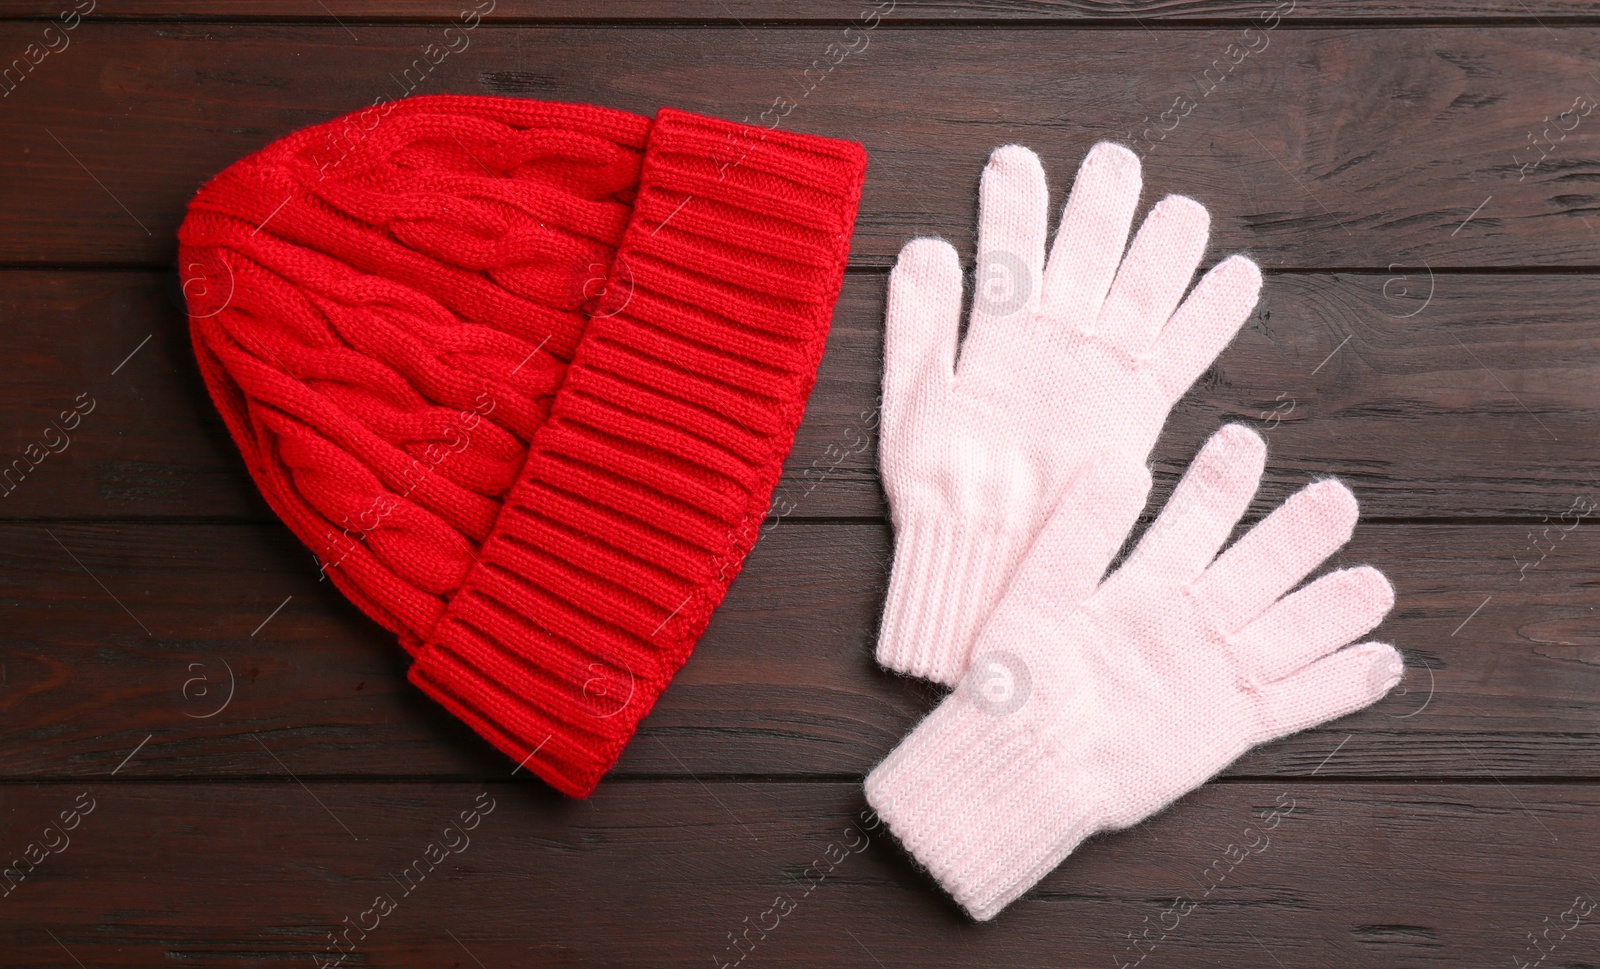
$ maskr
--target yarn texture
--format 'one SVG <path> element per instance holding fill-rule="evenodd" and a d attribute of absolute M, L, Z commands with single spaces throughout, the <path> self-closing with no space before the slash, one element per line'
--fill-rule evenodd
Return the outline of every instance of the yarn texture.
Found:
<path fill-rule="evenodd" d="M 870 773 L 865 784 L 867 799 L 905 847 L 976 920 L 990 919 L 1056 867 L 1091 833 L 1129 827 L 1203 783 L 1251 747 L 1359 710 L 1385 695 L 1402 678 L 1403 662 L 1393 646 L 1376 642 L 1345 645 L 1374 628 L 1393 605 L 1393 589 L 1377 569 L 1359 567 L 1330 573 L 1286 595 L 1351 536 L 1358 512 L 1354 496 L 1337 480 L 1318 481 L 1295 494 L 1220 556 L 1216 554 L 1244 513 L 1258 485 L 1266 449 L 1257 434 L 1233 424 L 1213 435 L 1127 561 L 1083 602 L 1057 590 L 1058 569 L 1072 548 L 1132 527 L 1139 509 L 1106 523 L 1058 513 L 1043 529 L 978 642 L 974 660 L 959 686 Z M 1136 478 L 1099 483 L 1108 492 L 1149 487 Z"/>
<path fill-rule="evenodd" d="M 408 678 L 526 769 L 574 797 L 591 791 L 692 649 L 755 539 L 815 376 L 842 276 L 866 162 L 853 142 L 759 129 L 663 108 L 653 119 L 610 109 L 505 98 L 416 97 L 299 131 L 232 165 L 199 191 L 180 231 L 180 260 L 196 357 L 210 392 L 266 501 L 317 557 L 326 576 L 415 656 Z"/>
<path fill-rule="evenodd" d="M 975 282 L 969 326 L 956 361 L 963 276 L 955 249 L 939 239 L 916 239 L 904 246 L 891 275 L 887 308 L 880 463 L 895 530 L 895 556 L 877 649 L 878 662 L 890 669 L 954 685 L 966 670 L 975 640 L 1040 529 L 1059 505 L 1091 517 L 1101 510 L 1085 497 L 1106 473 L 1137 477 L 1172 407 L 1229 342 L 1257 302 L 1261 272 L 1251 260 L 1237 255 L 1220 262 L 1183 298 L 1207 245 L 1207 211 L 1193 199 L 1170 195 L 1154 206 L 1129 246 L 1128 237 L 1143 183 L 1138 157 L 1122 146 L 1103 142 L 1091 149 L 1080 167 L 1046 263 L 1049 196 L 1042 167 L 1035 153 L 1017 144 L 995 149 L 982 175 Z M 1105 555 L 1055 563 L 1059 580 L 1086 597 L 1103 575 L 1115 547 Z"/>

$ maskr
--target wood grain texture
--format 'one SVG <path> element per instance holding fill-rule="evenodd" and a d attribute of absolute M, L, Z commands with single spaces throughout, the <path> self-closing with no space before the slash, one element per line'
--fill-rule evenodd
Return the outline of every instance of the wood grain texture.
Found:
<path fill-rule="evenodd" d="M 183 207 L 201 183 L 233 161 L 291 131 L 406 92 L 397 77 L 419 62 L 417 92 L 490 94 L 597 103 L 648 114 L 663 105 L 753 122 L 783 97 L 784 126 L 864 142 L 872 158 L 854 240 L 853 264 L 882 267 L 913 234 L 939 233 L 968 245 L 978 171 L 993 146 L 1021 140 L 1042 153 L 1059 195 L 1089 145 L 1103 138 L 1129 139 L 1146 158 L 1147 197 L 1178 191 L 1198 197 L 1215 213 L 1214 237 L 1220 250 L 1247 249 L 1270 269 L 1594 267 L 1593 182 L 1600 160 L 1588 135 L 1600 115 L 1569 114 L 1571 134 L 1553 131 L 1542 158 L 1529 144 L 1581 96 L 1600 104 L 1600 84 L 1587 76 L 1600 52 L 1600 31 L 1565 27 L 1556 45 L 1545 28 L 1294 29 L 1292 16 L 1274 31 L 1246 36 L 1241 28 L 1191 30 L 877 29 L 806 95 L 800 75 L 842 37 L 839 29 L 714 29 L 491 28 L 464 35 L 466 47 L 429 71 L 425 45 L 448 43 L 439 27 L 394 26 L 355 41 L 339 26 L 81 24 L 67 49 L 45 57 L 2 103 L 8 136 L 0 146 L 0 203 L 12 230 L 0 237 L 0 263 L 35 265 L 170 264 Z M 38 42 L 38 22 L 0 24 L 0 52 Z M 1182 98 L 1189 103 L 1167 133 L 1132 136 Z"/>
<path fill-rule="evenodd" d="M 224 7 L 198 0 L 99 0 L 92 14 L 98 19 L 167 19 L 219 21 L 313 21 L 354 24 L 377 21 L 448 22 L 460 17 L 463 11 L 477 11 L 483 21 L 506 23 L 676 21 L 698 24 L 742 24 L 759 27 L 792 22 L 851 22 L 867 10 L 882 7 L 891 22 L 992 22 L 998 25 L 1038 22 L 1078 25 L 1143 22 L 1159 24 L 1231 20 L 1246 21 L 1274 5 L 1263 0 L 1130 0 L 1112 3 L 1078 0 L 813 0 L 803 6 L 778 0 L 609 0 L 603 7 L 577 0 L 463 0 L 455 5 L 428 0 L 344 0 L 324 4 L 311 0 L 236 0 Z M 1297 16 L 1320 21 L 1453 21 L 1569 24 L 1597 20 L 1596 10 L 1583 0 L 1535 0 L 1511 6 L 1486 0 L 1448 0 L 1430 3 L 1389 0 L 1349 0 L 1345 2 L 1297 0 L 1292 9 Z M 0 19 L 55 17 L 81 0 L 12 0 L 0 14 Z"/>
<path fill-rule="evenodd" d="M 7 725 L 0 777 L 96 777 L 153 734 L 129 776 L 205 778 L 258 775 L 262 767 L 248 735 L 261 735 L 300 776 L 455 777 L 490 774 L 508 763 L 405 682 L 406 656 L 394 641 L 318 579 L 312 560 L 282 527 L 265 525 L 61 524 L 0 526 L 6 560 L 0 579 L 8 620 L 0 705 Z M 1253 751 L 1230 770 L 1234 776 L 1307 775 L 1346 737 L 1338 765 L 1321 773 L 1367 777 L 1600 777 L 1600 580 L 1600 526 L 1574 512 L 1550 525 L 1363 525 L 1330 567 L 1370 563 L 1385 571 L 1399 591 L 1397 608 L 1374 635 L 1401 646 L 1409 667 L 1405 687 L 1366 712 Z M 616 769 L 616 776 L 837 776 L 865 774 L 939 697 L 928 684 L 883 673 L 871 659 L 891 548 L 884 525 L 783 521 L 759 543 L 694 654 L 648 717 Z M 607 696 L 627 703 L 630 683 L 608 684 Z"/>
<path fill-rule="evenodd" d="M 1217 964 L 1265 969 L 1303 964 L 1455 966 L 1537 958 L 1525 936 L 1562 923 L 1577 897 L 1599 898 L 1588 860 L 1570 849 L 1600 839 L 1600 803 L 1591 787 L 1574 785 L 1245 783 L 1209 785 L 1134 830 L 1096 837 L 992 923 L 968 923 L 869 818 L 857 783 L 607 783 L 586 803 L 563 801 L 534 784 L 286 783 L 155 785 L 86 779 L 70 784 L 11 785 L 4 791 L 7 860 L 83 793 L 93 801 L 66 844 L 0 902 L 1 918 L 25 909 L 29 921 L 8 926 L 7 959 L 32 967 L 174 963 L 207 966 L 315 965 L 313 955 L 338 956 L 328 937 L 362 921 L 370 931 L 349 930 L 346 966 L 473 966 L 704 967 L 737 959 L 728 937 L 752 927 L 745 965 L 870 969 L 993 966 L 1040 967 L 1117 965 L 1137 958 L 1126 936 L 1153 927 L 1144 966 Z M 1597 945 L 1592 921 L 1547 937 L 1562 965 L 1582 965 Z M 1188 911 L 1161 940 L 1162 914 L 1177 898 Z M 473 829 L 445 831 L 465 810 Z M 253 753 L 271 771 L 269 753 Z"/>
<path fill-rule="evenodd" d="M 1279 500 L 1311 474 L 1337 474 L 1358 490 L 1366 516 L 1394 519 L 1541 518 L 1560 514 L 1575 497 L 1600 491 L 1593 455 L 1600 408 L 1600 335 L 1593 326 L 1600 276 L 1447 274 L 1400 270 L 1374 274 L 1272 274 L 1251 322 L 1175 412 L 1154 454 L 1158 478 L 1169 487 L 1207 436 L 1227 420 L 1245 421 L 1267 432 L 1271 449 L 1266 497 Z M 15 473 L 0 486 L 0 516 L 9 519 L 117 518 L 270 520 L 197 376 L 173 277 L 144 272 L 46 272 L 0 271 L 0 316 L 23 324 L 0 330 L 0 357 L 16 362 L 0 388 L 5 427 L 0 469 L 9 468 L 83 392 L 96 403 L 61 452 L 49 456 L 20 481 Z M 876 471 L 876 412 L 881 372 L 884 275 L 858 272 L 847 277 L 815 390 L 772 506 L 773 516 L 788 518 L 884 517 L 886 511 Z"/>
<path fill-rule="evenodd" d="M 693 655 L 593 798 L 577 803 L 551 793 L 406 684 L 404 651 L 338 594 L 256 494 L 196 375 L 171 261 L 183 207 L 206 177 L 279 136 L 405 90 L 396 80 L 459 14 L 458 6 L 411 0 L 106 0 L 31 72 L 15 66 L 70 2 L 15 0 L 0 13 L 0 817 L 0 964 L 35 967 L 316 965 L 340 954 L 330 939 L 387 895 L 396 908 L 347 951 L 343 966 L 718 966 L 782 894 L 796 903 L 777 928 L 745 936 L 748 967 L 1227 966 L 1596 964 L 1600 926 L 1573 916 L 1600 891 L 1600 528 L 1585 510 L 1600 504 L 1600 282 L 1597 113 L 1554 128 L 1579 97 L 1600 103 L 1600 10 L 1576 0 L 1296 1 L 1277 29 L 1261 34 L 1262 0 L 905 0 L 808 94 L 802 75 L 870 5 L 844 0 L 498 1 L 468 47 L 428 72 L 417 93 L 473 93 L 598 103 L 649 114 L 663 104 L 738 120 L 792 99 L 784 127 L 863 141 L 872 157 L 848 274 L 818 381 L 762 538 Z M 940 696 L 936 688 L 878 670 L 871 655 L 892 547 L 874 453 L 886 272 L 905 240 L 941 234 L 971 260 L 978 174 L 990 148 L 1015 140 L 1041 152 L 1058 205 L 1085 150 L 1102 137 L 1131 141 L 1145 159 L 1145 207 L 1170 191 L 1195 196 L 1213 215 L 1209 263 L 1244 250 L 1268 269 L 1261 303 L 1238 338 L 1175 411 L 1153 454 L 1159 504 L 1206 435 L 1233 419 L 1266 433 L 1270 468 L 1251 520 L 1312 478 L 1338 474 L 1362 499 L 1363 523 L 1333 565 L 1376 564 L 1397 586 L 1397 606 L 1377 634 L 1406 653 L 1406 687 L 1364 712 L 1250 752 L 1222 776 L 1133 830 L 1095 838 L 992 924 L 973 925 L 863 812 L 860 778 Z M 1195 102 L 1168 133 L 1139 133 L 1181 96 Z M 65 834 L 45 831 L 83 793 L 96 807 Z M 483 793 L 495 804 L 466 835 L 444 833 Z M 463 845 L 419 882 L 430 845 Z M 86 400 L 94 407 L 65 433 L 50 423 Z M 44 459 L 18 481 L 13 462 L 33 447 Z M 1259 46 L 1219 81 L 1232 46 Z"/>

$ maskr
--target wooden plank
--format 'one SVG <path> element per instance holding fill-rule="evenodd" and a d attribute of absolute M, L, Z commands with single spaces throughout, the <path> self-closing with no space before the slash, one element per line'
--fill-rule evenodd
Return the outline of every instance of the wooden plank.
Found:
<path fill-rule="evenodd" d="M 873 157 L 854 242 L 855 265 L 885 266 L 908 236 L 931 231 L 969 242 L 977 173 L 991 148 L 1009 141 L 1026 141 L 1047 158 L 1058 192 L 1090 144 L 1103 137 L 1131 140 L 1146 157 L 1150 198 L 1171 191 L 1193 194 L 1212 208 L 1219 249 L 1248 249 L 1271 269 L 1523 266 L 1533 250 L 1540 266 L 1593 266 L 1592 196 L 1581 188 L 1599 162 L 1587 136 L 1600 95 L 1588 67 L 1600 53 L 1600 33 L 1585 27 L 1564 28 L 1558 43 L 1540 26 L 1295 29 L 1291 14 L 1275 31 L 1245 35 L 1241 26 L 1194 30 L 906 29 L 882 25 L 807 94 L 800 75 L 842 38 L 841 28 L 766 29 L 756 42 L 738 28 L 497 28 L 474 31 L 461 51 L 429 70 L 424 47 L 447 42 L 440 27 L 393 26 L 354 39 L 340 26 L 81 24 L 67 49 L 44 57 L 5 99 L 9 136 L 0 147 L 0 201 L 13 230 L 0 239 L 0 263 L 52 266 L 71 264 L 170 264 L 183 206 L 202 182 L 234 160 L 295 129 L 407 91 L 395 78 L 419 63 L 421 93 L 474 93 L 592 102 L 649 114 L 664 104 L 725 117 L 757 119 L 779 99 L 787 127 L 863 141 Z M 24 52 L 44 28 L 36 21 L 0 24 L 0 51 Z"/>
<path fill-rule="evenodd" d="M 1589 439 L 1600 409 L 1593 307 L 1600 304 L 1600 277 L 1588 275 L 1395 274 L 1271 274 L 1256 315 L 1211 372 L 1177 408 L 1154 455 L 1158 478 L 1169 485 L 1208 434 L 1228 420 L 1247 421 L 1268 433 L 1271 449 L 1267 494 L 1278 499 L 1313 473 L 1341 475 L 1357 488 L 1368 516 L 1384 518 L 1544 518 L 1600 486 Z M 6 431 L 0 468 L 12 468 L 32 443 L 62 444 L 49 423 L 83 394 L 96 403 L 59 453 L 49 453 L 24 479 L 6 478 L 0 512 L 7 518 L 211 518 L 270 521 L 199 381 L 172 281 L 150 272 L 0 272 L 0 317 L 16 322 L 0 332 L 0 354 L 17 364 L 0 390 Z M 876 468 L 875 423 L 882 354 L 883 274 L 854 272 L 847 278 L 815 391 L 773 503 L 774 516 L 802 518 L 885 515 Z"/>
<path fill-rule="evenodd" d="M 7 517 L 216 516 L 268 520 L 272 515 L 251 482 L 197 371 L 176 279 L 148 272 L 76 273 L 0 272 L 0 317 L 18 322 L 0 334 L 0 349 L 12 363 L 5 388 L 5 449 L 0 455 L 0 508 Z M 61 413 L 82 405 L 77 426 L 63 427 Z M 26 452 L 38 444 L 44 453 Z"/>
<path fill-rule="evenodd" d="M 1094 838 L 991 924 L 969 922 L 868 814 L 858 783 L 635 783 L 603 786 L 588 802 L 564 802 L 530 784 L 282 783 L 151 785 L 96 777 L 69 784 L 6 785 L 3 846 L 8 861 L 34 844 L 60 845 L 4 898 L 8 958 L 32 967 L 191 962 L 237 966 L 322 965 L 346 953 L 348 965 L 675 967 L 728 965 L 744 950 L 750 965 L 886 967 L 1125 965 L 1139 957 L 1127 938 L 1148 928 L 1147 964 L 1240 966 L 1529 964 L 1545 949 L 1574 965 L 1595 949 L 1592 909 L 1600 891 L 1582 848 L 1600 839 L 1600 793 L 1591 785 L 1249 783 L 1208 785 L 1136 829 Z M 68 833 L 44 828 L 79 803 L 93 808 Z M 281 771 L 259 747 L 252 753 L 267 771 Z"/>
<path fill-rule="evenodd" d="M 405 683 L 405 653 L 318 577 L 310 558 L 286 532 L 270 525 L 0 525 L 8 635 L 0 649 L 7 743 L 0 747 L 0 776 L 58 778 L 103 775 L 143 742 L 132 777 L 255 777 L 263 769 L 251 734 L 263 738 L 300 776 L 486 776 L 506 766 L 499 755 Z M 1255 751 L 1233 768 L 1235 777 L 1328 774 L 1368 777 L 1600 777 L 1600 645 L 1591 620 L 1599 604 L 1600 530 L 1579 511 L 1549 526 L 1363 524 L 1335 564 L 1371 563 L 1386 571 L 1398 589 L 1398 606 L 1376 635 L 1402 646 L 1410 667 L 1405 690 L 1348 719 Z M 886 675 L 871 660 L 891 545 L 883 524 L 781 521 L 758 545 L 694 654 L 626 751 L 615 776 L 831 776 L 864 774 L 937 701 L 939 692 L 924 682 Z M 617 684 L 609 696 L 631 697 L 629 684 Z M 1337 764 L 1321 763 L 1343 742 Z"/>
<path fill-rule="evenodd" d="M 753 27 L 796 22 L 874 22 L 862 19 L 867 11 L 881 11 L 881 19 L 897 22 L 1043 22 L 1075 25 L 1143 22 L 1151 24 L 1250 20 L 1275 5 L 1257 0 L 1133 0 L 1113 6 L 1082 0 L 902 0 L 881 3 L 862 0 L 813 0 L 803 5 L 767 0 L 666 2 L 662 0 L 611 0 L 603 9 L 573 0 L 466 0 L 454 7 L 424 0 L 344 0 L 331 6 L 303 0 L 234 3 L 221 9 L 198 0 L 125 0 L 112 8 L 102 3 L 91 11 L 96 20 L 180 19 L 210 22 L 283 21 L 359 24 L 387 21 L 448 23 L 476 13 L 478 20 L 497 23 L 641 22 L 735 23 Z M 1297 17 L 1321 21 L 1366 22 L 1390 20 L 1440 22 L 1455 20 L 1558 24 L 1594 21 L 1594 8 L 1581 0 L 1533 0 L 1521 9 L 1481 0 L 1451 0 L 1439 3 L 1356 0 L 1341 3 L 1298 0 L 1291 7 Z M 51 18 L 88 3 L 18 0 L 7 6 L 4 19 Z"/>

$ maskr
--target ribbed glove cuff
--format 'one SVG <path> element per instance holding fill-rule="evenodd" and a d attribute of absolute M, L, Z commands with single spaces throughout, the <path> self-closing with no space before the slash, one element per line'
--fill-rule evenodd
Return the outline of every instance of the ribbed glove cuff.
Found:
<path fill-rule="evenodd" d="M 1006 714 L 1005 705 L 987 710 L 957 695 L 940 706 L 867 776 L 865 786 L 867 800 L 904 846 L 975 920 L 987 921 L 1052 870 L 1098 827 L 1099 812 L 1086 784 L 1075 783 L 1039 731 L 1020 714 Z"/>
<path fill-rule="evenodd" d="M 1006 531 L 914 514 L 896 526 L 894 562 L 876 653 L 878 662 L 888 669 L 954 686 L 966 671 L 972 646 L 1015 567 L 1025 553 L 1030 537 L 1026 530 Z"/>

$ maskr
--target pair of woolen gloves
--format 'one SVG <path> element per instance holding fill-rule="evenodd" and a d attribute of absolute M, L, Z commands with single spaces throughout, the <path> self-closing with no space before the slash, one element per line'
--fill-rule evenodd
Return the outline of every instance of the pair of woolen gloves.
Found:
<path fill-rule="evenodd" d="M 1347 645 L 1377 626 L 1394 602 L 1392 586 L 1370 566 L 1334 571 L 1295 589 L 1353 533 L 1358 503 L 1345 485 L 1329 478 L 1303 488 L 1222 552 L 1258 487 L 1266 455 L 1262 438 L 1242 424 L 1227 424 L 1202 447 L 1159 516 L 1116 570 L 1105 574 L 1136 523 L 1152 486 L 1147 459 L 1170 409 L 1231 340 L 1258 301 L 1259 267 L 1238 254 L 1219 263 L 1184 297 L 1207 243 L 1209 214 L 1191 198 L 1170 195 L 1155 206 L 1127 245 L 1142 186 L 1139 157 L 1122 146 L 1101 142 L 1083 160 L 1046 260 L 1049 195 L 1039 158 L 1021 145 L 998 148 L 982 174 L 975 282 L 969 325 L 957 351 L 964 276 L 954 248 L 939 239 L 916 239 L 903 248 L 888 284 L 880 464 L 895 531 L 895 555 L 876 658 L 892 670 L 956 687 L 865 780 L 867 799 L 905 847 L 976 920 L 988 920 L 1039 881 L 1091 834 L 1130 827 L 1196 788 L 1252 747 L 1364 708 L 1400 682 L 1404 664 L 1393 646 L 1376 642 Z"/>

